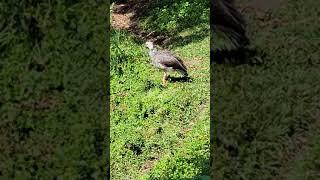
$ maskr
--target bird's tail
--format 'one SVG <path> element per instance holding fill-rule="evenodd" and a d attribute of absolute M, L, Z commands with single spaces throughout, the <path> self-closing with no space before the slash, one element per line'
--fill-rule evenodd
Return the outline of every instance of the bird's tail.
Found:
<path fill-rule="evenodd" d="M 246 35 L 246 30 L 245 28 L 246 24 L 244 18 L 240 12 L 236 9 L 234 5 L 233 0 L 215 0 L 215 2 L 211 2 L 211 8 L 214 10 L 211 12 L 210 19 L 210 24 L 212 25 L 214 33 L 218 32 L 228 39 L 230 40 L 232 46 L 235 46 L 232 48 L 236 48 L 248 45 L 249 44 L 249 40 L 247 36 Z"/>
<path fill-rule="evenodd" d="M 177 58 L 180 63 L 182 67 L 182 69 L 178 71 L 183 75 L 183 77 L 187 77 L 188 75 L 187 68 L 181 59 Z"/>
<path fill-rule="evenodd" d="M 185 70 L 179 70 L 179 73 L 181 73 L 183 77 L 188 77 L 188 72 Z"/>

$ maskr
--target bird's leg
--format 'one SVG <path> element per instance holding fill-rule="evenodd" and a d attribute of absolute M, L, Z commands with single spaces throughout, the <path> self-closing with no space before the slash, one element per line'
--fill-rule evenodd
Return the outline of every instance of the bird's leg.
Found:
<path fill-rule="evenodd" d="M 166 86 L 167 84 L 168 76 L 170 76 L 166 73 L 168 72 L 164 72 L 163 81 L 163 85 Z"/>
<path fill-rule="evenodd" d="M 165 72 L 165 80 L 168 80 L 169 78 L 170 77 L 168 72 Z"/>

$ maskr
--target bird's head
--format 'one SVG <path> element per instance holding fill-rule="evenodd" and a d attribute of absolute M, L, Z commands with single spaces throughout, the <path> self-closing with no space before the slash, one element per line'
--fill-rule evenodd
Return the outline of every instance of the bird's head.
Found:
<path fill-rule="evenodd" d="M 153 42 L 149 41 L 148 40 L 145 44 L 145 46 L 149 48 L 151 51 L 154 47 Z"/>

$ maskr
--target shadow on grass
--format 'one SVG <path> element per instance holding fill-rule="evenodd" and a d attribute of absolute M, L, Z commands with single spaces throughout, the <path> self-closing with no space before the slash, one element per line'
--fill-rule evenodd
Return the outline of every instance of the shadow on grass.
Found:
<path fill-rule="evenodd" d="M 139 1 L 133 0 L 117 1 L 114 1 L 117 7 L 113 12 L 121 14 L 131 13 L 133 15 L 130 17 L 131 23 L 128 31 L 134 34 L 144 41 L 150 40 L 159 45 L 166 47 L 171 45 L 174 46 L 182 46 L 196 41 L 200 41 L 209 35 L 209 20 L 200 18 L 203 14 L 205 9 L 209 9 L 209 2 L 205 0 L 198 0 L 194 2 L 180 1 L 171 1 L 167 0 L 159 1 L 151 1 L 143 0 Z M 146 27 L 142 27 L 139 23 L 146 20 L 149 19 Z M 187 30 L 190 30 L 190 35 L 182 36 L 179 34 Z M 170 25 L 174 20 L 174 25 Z M 208 27 L 203 26 L 207 23 Z M 191 30 L 195 28 L 199 28 L 196 30 Z M 170 26 L 170 28 L 166 27 Z"/>
<path fill-rule="evenodd" d="M 192 179 L 197 180 L 211 180 L 210 173 L 210 167 L 209 160 L 208 158 L 204 159 L 202 158 L 198 164 L 197 163 L 198 167 L 201 167 L 201 172 L 197 174 L 197 175 L 192 178 Z"/>
<path fill-rule="evenodd" d="M 172 77 L 170 76 L 168 80 L 170 80 L 168 81 L 173 83 L 176 82 L 192 82 L 192 78 L 190 77 Z"/>
<path fill-rule="evenodd" d="M 212 62 L 216 62 L 217 64 L 221 64 L 240 65 L 245 65 L 243 64 L 250 65 L 261 65 L 265 63 L 266 55 L 263 51 L 256 49 L 245 47 L 240 47 L 242 48 L 231 50 L 223 50 L 211 51 L 210 54 L 210 61 Z"/>
<path fill-rule="evenodd" d="M 209 30 L 204 27 L 196 31 L 193 31 L 192 34 L 183 37 L 177 34 L 168 40 L 166 41 L 164 41 L 163 45 L 167 46 L 171 45 L 176 47 L 183 46 L 192 42 L 194 42 L 192 43 L 198 42 L 204 39 L 205 37 L 209 36 Z"/>

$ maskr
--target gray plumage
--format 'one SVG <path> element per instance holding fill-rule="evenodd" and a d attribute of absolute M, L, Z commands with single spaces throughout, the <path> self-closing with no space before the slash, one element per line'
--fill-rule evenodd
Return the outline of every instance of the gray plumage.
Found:
<path fill-rule="evenodd" d="M 149 48 L 149 55 L 151 59 L 151 64 L 155 66 L 155 67 L 164 71 L 164 75 L 163 80 L 165 84 L 167 79 L 168 79 L 169 75 L 168 73 L 171 71 L 177 71 L 183 75 L 185 77 L 189 76 L 188 75 L 187 68 L 184 64 L 182 60 L 174 54 L 169 51 L 165 50 L 157 50 L 154 46 L 152 42 L 148 41 L 145 45 Z"/>

